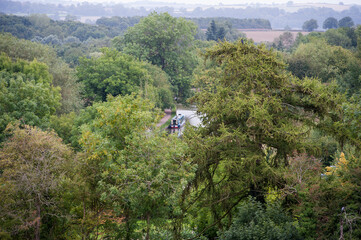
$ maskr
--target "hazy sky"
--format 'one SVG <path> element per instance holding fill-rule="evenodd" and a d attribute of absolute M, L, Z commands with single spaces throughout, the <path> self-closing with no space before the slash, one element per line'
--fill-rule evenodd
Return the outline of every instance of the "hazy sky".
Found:
<path fill-rule="evenodd" d="M 192 4 L 204 4 L 208 5 L 210 4 L 214 4 L 216 5 L 220 3 L 227 4 L 236 4 L 253 3 L 251 4 L 260 3 L 265 3 L 269 4 L 276 3 L 286 3 L 290 0 L 274 0 L 276 1 L 270 0 L 76 0 L 74 1 L 83 2 L 85 1 L 90 2 L 112 2 L 123 3 L 140 1 L 157 2 L 172 2 Z M 324 3 L 330 3 L 339 4 L 337 3 L 342 2 L 345 4 L 361 4 L 361 0 L 295 0 L 292 2 L 297 3 L 313 3 L 317 2 Z"/>

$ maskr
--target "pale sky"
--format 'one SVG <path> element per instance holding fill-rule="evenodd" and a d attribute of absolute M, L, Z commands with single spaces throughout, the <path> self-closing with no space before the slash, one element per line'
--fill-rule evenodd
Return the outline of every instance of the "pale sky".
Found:
<path fill-rule="evenodd" d="M 68 0 L 70 1 L 79 2 L 83 2 L 88 1 L 86 2 L 109 3 L 111 2 L 116 3 L 120 3 L 139 2 L 143 1 L 152 2 L 162 2 L 179 3 L 194 4 L 217 5 L 220 3 L 229 5 L 230 4 L 244 4 L 246 3 L 251 4 L 262 3 L 269 4 L 276 3 L 274 4 L 286 3 L 291 0 Z M 345 4 L 360 4 L 361 6 L 361 0 L 293 0 L 294 3 L 326 3 L 339 4 L 337 3 L 342 2 Z M 44 0 L 29 0 L 35 2 L 35 1 L 39 2 L 43 1 L 44 3 Z"/>

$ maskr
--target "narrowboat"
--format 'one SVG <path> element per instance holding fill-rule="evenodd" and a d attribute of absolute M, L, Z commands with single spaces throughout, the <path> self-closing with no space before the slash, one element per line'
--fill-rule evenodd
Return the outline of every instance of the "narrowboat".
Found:
<path fill-rule="evenodd" d="M 185 116 L 182 114 L 178 114 L 171 119 L 171 124 L 170 122 L 169 128 L 173 129 L 176 128 L 181 128 L 185 123 Z"/>

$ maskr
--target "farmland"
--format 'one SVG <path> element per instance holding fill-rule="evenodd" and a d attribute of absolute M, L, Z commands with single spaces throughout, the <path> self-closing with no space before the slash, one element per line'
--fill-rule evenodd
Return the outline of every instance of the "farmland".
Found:
<path fill-rule="evenodd" d="M 245 36 L 250 39 L 254 39 L 252 40 L 257 43 L 262 42 L 273 42 L 275 38 L 279 37 L 282 34 L 287 31 L 281 30 L 248 30 L 250 29 L 244 30 L 240 29 L 241 30 L 238 30 L 247 35 Z M 302 31 L 288 31 L 291 32 L 293 35 L 295 39 L 298 33 L 302 33 L 304 35 L 308 34 L 308 32 Z"/>

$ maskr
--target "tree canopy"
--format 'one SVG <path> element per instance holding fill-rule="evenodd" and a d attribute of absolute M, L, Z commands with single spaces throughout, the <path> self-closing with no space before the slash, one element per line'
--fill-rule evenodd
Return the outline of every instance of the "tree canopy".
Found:
<path fill-rule="evenodd" d="M 196 63 L 196 59 L 191 50 L 196 28 L 195 24 L 182 18 L 175 18 L 166 13 L 157 14 L 155 11 L 134 26 L 129 28 L 124 35 L 124 37 L 116 39 L 115 42 L 116 47 L 124 52 L 132 55 L 141 60 L 146 60 L 158 66 L 170 76 L 172 85 L 176 95 L 183 98 L 189 96 L 190 84 L 190 78 Z"/>
<path fill-rule="evenodd" d="M 339 27 L 353 27 L 354 25 L 354 23 L 351 17 L 345 17 L 341 19 L 340 19 L 338 23 Z"/>
<path fill-rule="evenodd" d="M 2 53 L 0 56 L 0 139 L 4 137 L 3 133 L 8 123 L 15 121 L 19 121 L 23 124 L 45 127 L 48 123 L 50 116 L 55 114 L 56 110 L 60 105 L 61 96 L 59 88 L 55 88 L 52 84 L 52 77 L 49 73 L 46 65 L 35 60 L 31 62 L 23 60 L 12 61 L 6 54 Z"/>
<path fill-rule="evenodd" d="M 54 86 L 60 87 L 61 99 L 61 106 L 57 109 L 57 113 L 66 113 L 79 110 L 82 106 L 82 102 L 80 98 L 79 90 L 80 86 L 76 82 L 75 73 L 64 61 L 57 57 L 55 50 L 48 46 L 14 37 L 9 34 L 0 34 L 0 51 L 6 53 L 11 58 L 17 59 L 18 58 L 29 61 L 33 61 L 35 59 L 39 62 L 46 64 L 49 72 L 52 76 L 52 82 Z"/>
<path fill-rule="evenodd" d="M 311 19 L 309 20 L 304 22 L 303 26 L 302 24 L 302 29 L 306 31 L 311 32 L 316 29 L 318 28 L 317 20 L 313 19 Z"/>
<path fill-rule="evenodd" d="M 338 27 L 338 23 L 337 19 L 333 18 L 334 17 L 330 17 L 326 19 L 323 23 L 323 27 L 324 29 L 328 29 L 337 28 Z"/>
<path fill-rule="evenodd" d="M 134 57 L 124 54 L 113 49 L 103 48 L 100 57 L 85 58 L 81 58 L 79 66 L 77 68 L 77 73 L 79 80 L 83 85 L 83 96 L 86 100 L 87 104 L 91 104 L 95 101 L 106 101 L 108 95 L 116 96 L 119 95 L 127 95 L 133 93 L 138 93 L 151 100 L 159 107 L 164 108 L 172 106 L 172 95 L 168 77 L 161 69 L 148 63 L 135 60 Z"/>
<path fill-rule="evenodd" d="M 198 107 L 198 112 L 202 117 L 202 128 L 186 133 L 186 139 L 189 143 L 193 160 L 198 165 L 194 185 L 195 193 L 190 196 L 200 200 L 200 206 L 218 202 L 215 206 L 210 208 L 213 223 L 217 224 L 221 228 L 222 224 L 221 219 L 228 215 L 234 207 L 248 195 L 253 196 L 262 201 L 269 187 L 279 187 L 278 175 L 271 169 L 288 165 L 287 156 L 295 150 L 308 148 L 305 141 L 311 129 L 321 127 L 323 121 L 340 119 L 341 105 L 344 99 L 338 92 L 335 85 L 323 85 L 319 80 L 306 78 L 301 81 L 285 71 L 285 64 L 278 59 L 274 52 L 268 50 L 263 46 L 256 46 L 243 40 L 232 44 L 227 42 L 221 43 L 205 53 L 205 58 L 211 61 L 211 68 L 207 68 L 198 75 L 198 86 L 201 90 L 192 100 Z"/>
<path fill-rule="evenodd" d="M 0 167 L 1 171 L 0 182 L 0 195 L 1 205 L 0 218 L 1 228 L 19 239 L 24 239 L 32 238 L 38 240 L 46 236 L 51 237 L 51 234 L 43 230 L 43 225 L 51 224 L 56 218 L 65 219 L 64 211 L 60 208 L 62 199 L 60 197 L 63 190 L 62 186 L 69 170 L 72 153 L 70 149 L 52 132 L 45 132 L 36 127 L 26 125 L 21 128 L 18 126 L 8 126 L 11 136 L 0 149 Z M 44 221 L 44 217 L 48 219 L 48 222 Z"/>

